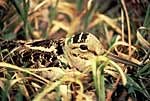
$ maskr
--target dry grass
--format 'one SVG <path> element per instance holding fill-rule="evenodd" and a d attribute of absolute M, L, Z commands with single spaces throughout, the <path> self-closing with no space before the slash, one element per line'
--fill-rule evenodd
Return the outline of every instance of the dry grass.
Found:
<path fill-rule="evenodd" d="M 129 101 L 143 101 L 150 100 L 150 63 L 149 57 L 150 51 L 150 22 L 149 18 L 150 12 L 150 5 L 148 0 L 142 1 L 128 1 L 122 0 L 118 1 L 110 0 L 103 1 L 103 0 L 66 0 L 22 0 L 18 1 L 12 0 L 0 0 L 0 20 L 0 35 L 1 39 L 10 40 L 23 40 L 52 39 L 57 40 L 63 38 L 69 37 L 75 33 L 83 31 L 86 32 L 91 32 L 97 36 L 107 50 L 113 52 L 120 57 L 127 59 L 143 66 L 142 68 L 136 68 L 121 64 L 116 63 L 104 56 L 101 56 L 91 61 L 93 65 L 90 74 L 83 73 L 76 70 L 67 68 L 67 66 L 63 68 L 47 68 L 49 67 L 35 69 L 18 67 L 18 66 L 10 64 L 4 62 L 0 62 L 0 97 L 1 101 L 20 101 L 24 100 L 31 101 L 29 100 L 38 101 L 86 101 L 112 101 L 126 100 Z M 99 67 L 96 62 L 100 62 L 104 61 Z M 0 56 L 0 61 L 2 57 Z"/>

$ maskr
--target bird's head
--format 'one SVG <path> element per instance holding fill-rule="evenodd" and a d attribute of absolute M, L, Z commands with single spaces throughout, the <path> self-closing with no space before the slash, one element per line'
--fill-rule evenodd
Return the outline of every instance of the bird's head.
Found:
<path fill-rule="evenodd" d="M 101 43 L 98 39 L 97 37 L 90 33 L 86 32 L 80 32 L 82 33 L 78 33 L 74 35 L 70 38 L 66 39 L 64 51 L 65 51 L 65 55 L 70 66 L 73 67 L 77 68 L 78 70 L 82 71 L 91 65 L 90 59 L 94 58 L 96 56 L 100 55 L 104 53 L 104 51 L 103 47 Z"/>

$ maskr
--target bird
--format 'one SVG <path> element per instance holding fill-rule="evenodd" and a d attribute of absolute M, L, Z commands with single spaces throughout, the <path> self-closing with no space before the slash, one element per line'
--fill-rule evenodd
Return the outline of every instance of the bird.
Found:
<path fill-rule="evenodd" d="M 104 48 L 102 44 L 96 36 L 91 33 L 87 32 L 79 32 L 69 37 L 64 40 L 51 40 L 53 39 L 38 40 L 30 42 L 23 41 L 17 40 L 19 41 L 13 40 L 0 40 L 0 49 L 1 53 L 0 60 L 2 62 L 7 62 L 18 66 L 27 67 L 33 67 L 31 68 L 40 67 L 63 67 L 64 62 L 61 61 L 64 59 L 68 62 L 64 63 L 71 68 L 74 68 L 80 71 L 83 71 L 91 66 L 91 59 L 96 57 L 99 56 L 103 55 L 107 52 Z M 141 65 L 119 57 L 111 53 L 110 53 L 106 56 L 116 62 L 117 62 L 129 65 L 136 67 L 140 67 Z"/>

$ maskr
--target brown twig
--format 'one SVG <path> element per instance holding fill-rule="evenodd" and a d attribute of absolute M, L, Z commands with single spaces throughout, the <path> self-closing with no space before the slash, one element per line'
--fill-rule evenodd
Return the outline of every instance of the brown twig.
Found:
<path fill-rule="evenodd" d="M 119 76 L 113 86 L 113 89 L 109 92 L 108 92 L 107 96 L 106 101 L 111 101 L 112 94 L 113 94 L 116 89 L 119 82 L 121 78 L 121 76 Z"/>

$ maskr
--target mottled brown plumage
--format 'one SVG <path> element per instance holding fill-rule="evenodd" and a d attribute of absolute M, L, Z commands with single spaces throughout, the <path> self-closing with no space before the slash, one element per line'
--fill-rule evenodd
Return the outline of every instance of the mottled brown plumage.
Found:
<path fill-rule="evenodd" d="M 2 61 L 14 64 L 19 66 L 26 67 L 62 67 L 62 59 L 60 58 L 64 57 L 67 61 L 67 64 L 65 64 L 70 66 L 70 67 L 78 69 L 80 71 L 82 71 L 89 67 L 90 67 L 91 63 L 90 60 L 95 57 L 98 56 L 102 55 L 106 52 L 105 51 L 102 44 L 101 43 L 95 36 L 90 33 L 86 32 L 82 32 L 74 35 L 70 38 L 66 38 L 66 40 L 56 40 L 58 41 L 50 40 L 40 40 L 31 42 L 17 41 L 0 41 L 0 50 L 1 52 L 0 61 Z M 111 54 L 108 56 L 113 60 L 126 64 L 138 67 L 139 65 L 121 58 L 114 56 Z"/>

